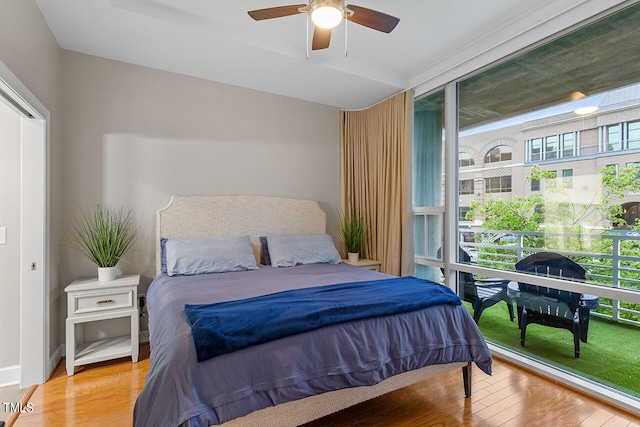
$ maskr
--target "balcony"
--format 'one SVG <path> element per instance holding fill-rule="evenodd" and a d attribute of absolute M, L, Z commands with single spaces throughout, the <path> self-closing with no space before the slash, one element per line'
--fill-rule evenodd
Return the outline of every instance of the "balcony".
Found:
<path fill-rule="evenodd" d="M 515 264 L 521 259 L 533 253 L 547 251 L 558 253 L 570 258 L 582 266 L 586 272 L 586 283 L 603 288 L 591 288 L 590 293 L 600 296 L 600 306 L 592 315 L 640 326 L 640 233 L 635 232 L 588 234 L 566 234 L 520 231 L 470 229 L 460 228 L 460 246 L 470 254 L 474 263 L 480 266 L 507 271 L 514 271 Z M 636 301 L 624 301 L 606 296 L 612 294 L 605 289 L 618 289 L 637 292 Z M 582 248 L 579 252 L 569 248 Z"/>
<path fill-rule="evenodd" d="M 460 228 L 459 245 L 471 255 L 473 266 L 506 271 L 505 277 L 513 274 L 516 262 L 532 253 L 550 251 L 564 255 L 580 264 L 586 270 L 586 283 L 563 282 L 563 288 L 584 294 L 588 287 L 588 293 L 599 296 L 600 305 L 596 310 L 592 310 L 587 343 L 582 343 L 582 351 L 579 359 L 573 358 L 573 338 L 571 333 L 565 330 L 536 325 L 528 325 L 525 347 L 521 347 L 517 322 L 510 322 L 506 304 L 498 304 L 484 311 L 478 325 L 487 341 L 543 363 L 614 389 L 637 400 L 640 399 L 640 317 L 640 233 L 629 232 L 580 235 Z M 493 270 L 490 275 L 498 278 L 501 274 Z"/>

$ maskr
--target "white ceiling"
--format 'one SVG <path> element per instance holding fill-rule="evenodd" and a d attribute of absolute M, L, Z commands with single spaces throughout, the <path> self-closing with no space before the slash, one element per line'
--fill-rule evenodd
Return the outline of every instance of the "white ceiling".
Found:
<path fill-rule="evenodd" d="M 573 0 L 355 0 L 354 4 L 386 13 L 401 18 L 393 33 L 387 34 L 351 23 L 348 28 L 348 56 L 345 57 L 344 24 L 335 29 L 329 49 L 310 52 L 310 58 L 306 60 L 306 15 L 302 14 L 263 21 L 253 21 L 246 11 L 305 2 L 277 0 L 35 0 L 60 46 L 64 49 L 234 85 L 349 109 L 365 108 L 401 91 L 422 83 L 421 78 L 430 68 L 471 47 L 480 51 L 490 47 L 499 31 L 503 39 L 513 36 L 518 29 L 516 23 L 542 13 L 548 5 L 567 7 L 580 1 Z"/>

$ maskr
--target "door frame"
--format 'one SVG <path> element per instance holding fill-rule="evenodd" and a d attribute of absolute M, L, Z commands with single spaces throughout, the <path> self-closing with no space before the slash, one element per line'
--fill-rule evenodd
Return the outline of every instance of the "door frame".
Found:
<path fill-rule="evenodd" d="M 20 351 L 20 387 L 24 388 L 34 384 L 43 384 L 49 375 L 50 334 L 50 256 L 49 149 L 49 124 L 50 113 L 0 60 L 0 87 L 9 97 L 13 108 L 21 115 L 21 128 L 20 155 L 21 159 L 20 186 Z"/>

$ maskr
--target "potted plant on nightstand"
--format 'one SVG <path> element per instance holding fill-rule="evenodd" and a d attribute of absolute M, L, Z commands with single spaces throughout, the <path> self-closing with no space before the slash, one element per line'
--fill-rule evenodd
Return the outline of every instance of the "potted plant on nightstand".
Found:
<path fill-rule="evenodd" d="M 114 280 L 117 275 L 116 265 L 131 246 L 139 232 L 139 228 L 135 224 L 132 211 L 121 208 L 116 208 L 100 204 L 96 204 L 92 209 L 83 209 L 81 218 L 72 222 L 72 233 L 68 239 L 69 244 L 91 260 L 98 266 L 98 281 L 105 281 Z"/>
<path fill-rule="evenodd" d="M 340 234 L 348 254 L 348 258 L 349 262 L 356 263 L 359 259 L 359 253 L 366 237 L 366 223 L 365 216 L 352 213 L 341 217 L 340 218 Z"/>

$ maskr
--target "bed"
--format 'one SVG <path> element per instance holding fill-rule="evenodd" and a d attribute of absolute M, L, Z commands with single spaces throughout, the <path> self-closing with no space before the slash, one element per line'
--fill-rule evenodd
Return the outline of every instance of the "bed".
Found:
<path fill-rule="evenodd" d="M 157 276 L 147 291 L 147 307 L 149 311 L 150 369 L 134 409 L 134 426 L 248 426 L 252 425 L 297 426 L 442 372 L 461 368 L 465 395 L 471 395 L 471 362 L 486 373 L 491 374 L 491 355 L 481 334 L 463 305 L 440 304 L 409 312 L 339 322 L 218 354 L 200 362 L 201 349 L 190 309 L 242 304 L 286 294 L 310 292 L 363 282 L 376 286 L 403 279 L 342 263 L 314 262 L 278 268 L 258 263 L 264 260 L 267 235 L 270 246 L 278 242 L 276 238 L 320 238 L 326 235 L 326 215 L 316 201 L 262 196 L 173 196 L 168 205 L 157 212 Z M 210 239 L 235 239 L 235 236 L 247 236 L 256 268 L 198 274 L 175 274 L 178 263 L 171 257 L 181 247 L 167 245 L 184 240 L 189 242 Z M 239 319 L 250 321 L 250 316 L 240 315 Z"/>

